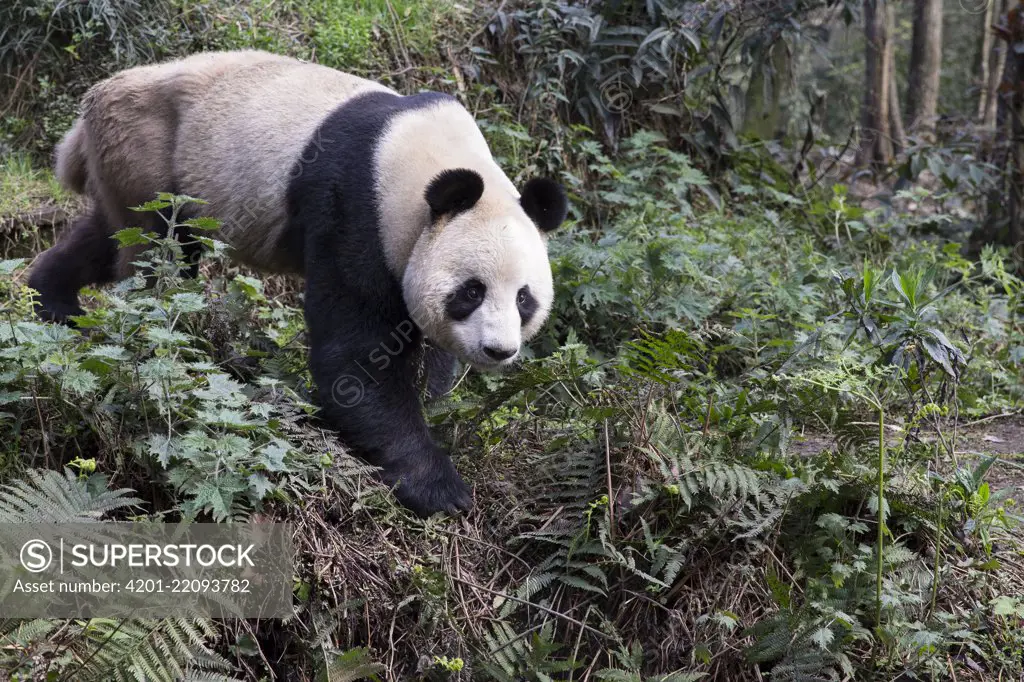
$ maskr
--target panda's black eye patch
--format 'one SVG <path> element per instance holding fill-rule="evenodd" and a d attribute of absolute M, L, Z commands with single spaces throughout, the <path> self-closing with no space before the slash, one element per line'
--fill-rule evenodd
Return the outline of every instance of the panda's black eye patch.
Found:
<path fill-rule="evenodd" d="M 539 304 L 530 291 L 528 286 L 524 286 L 518 292 L 516 301 L 520 316 L 522 325 L 527 325 L 539 308 Z"/>
<path fill-rule="evenodd" d="M 483 303 L 487 290 L 485 285 L 477 279 L 469 279 L 462 284 L 454 291 L 447 296 L 445 304 L 446 312 L 450 318 L 456 321 L 461 321 L 467 318 Z"/>

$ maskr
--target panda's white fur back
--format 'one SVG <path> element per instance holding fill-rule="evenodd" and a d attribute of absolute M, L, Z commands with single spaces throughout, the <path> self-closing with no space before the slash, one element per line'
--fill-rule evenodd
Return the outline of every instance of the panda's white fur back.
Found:
<path fill-rule="evenodd" d="M 321 151 L 331 146 L 332 140 L 317 130 L 327 116 L 352 97 L 372 91 L 393 92 L 382 85 L 328 68 L 287 59 L 277 59 L 243 68 L 213 83 L 206 97 L 198 99 L 181 120 L 175 162 L 182 191 L 211 200 L 222 223 L 221 237 L 236 248 L 238 257 L 261 268 L 282 269 L 275 246 L 287 221 L 285 200 L 288 184 Z M 314 146 L 311 158 L 302 159 L 303 150 L 311 140 Z"/>
<path fill-rule="evenodd" d="M 173 158 L 179 148 L 179 122 L 196 102 L 216 91 L 216 82 L 225 75 L 261 64 L 286 61 L 281 57 L 257 51 L 241 51 L 228 53 L 199 54 L 180 60 L 125 70 L 92 87 L 83 99 L 82 117 L 57 150 L 57 168 L 60 179 L 73 190 L 84 187 L 102 206 L 104 213 L 115 224 L 132 224 L 132 213 L 126 208 L 151 200 L 156 191 L 176 191 Z"/>
<path fill-rule="evenodd" d="M 237 258 L 257 267 L 275 271 L 286 269 L 274 247 L 285 225 L 285 195 L 295 165 L 320 123 L 334 110 L 353 97 L 371 91 L 393 92 L 383 85 L 328 68 L 261 51 L 249 50 L 232 52 L 201 53 L 173 61 L 125 70 L 91 88 L 83 101 L 82 118 L 57 149 L 58 178 L 71 189 L 81 192 L 88 184 L 86 177 L 103 178 L 88 189 L 114 223 L 130 224 L 134 221 L 128 207 L 147 202 L 159 190 L 199 196 L 210 203 L 204 212 L 223 221 L 219 237 L 236 248 Z"/>

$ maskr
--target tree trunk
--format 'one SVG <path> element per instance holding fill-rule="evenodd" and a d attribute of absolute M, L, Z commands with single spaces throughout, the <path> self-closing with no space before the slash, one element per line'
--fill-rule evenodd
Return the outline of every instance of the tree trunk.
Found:
<path fill-rule="evenodd" d="M 1024 79 L 1024 53 L 1011 48 L 1024 42 L 1024 5 L 1006 0 L 1001 9 L 996 7 L 998 19 L 993 28 L 995 36 L 994 44 L 1005 46 L 1001 49 L 993 48 L 993 52 L 1001 55 L 994 68 L 990 68 L 988 101 L 986 105 L 986 124 L 992 123 L 991 151 L 985 155 L 994 166 L 1002 170 L 1002 186 L 990 192 L 985 222 L 972 233 L 969 246 L 972 253 L 978 253 L 984 245 L 997 244 L 1011 247 L 1017 272 L 1024 274 L 1024 203 Z M 999 86 L 991 85 L 996 71 L 1000 72 Z"/>
<path fill-rule="evenodd" d="M 896 77 L 894 50 L 895 46 L 893 38 L 895 34 L 895 21 L 893 7 L 890 3 L 887 7 L 886 18 L 887 34 L 890 38 L 886 41 L 885 54 L 884 54 L 887 76 L 888 112 L 893 150 L 894 154 L 899 155 L 907 146 L 907 141 L 903 123 Z"/>
<path fill-rule="evenodd" d="M 892 156 L 889 120 L 889 73 L 887 68 L 886 51 L 889 40 L 887 29 L 887 4 L 885 0 L 864 0 L 865 42 L 865 84 L 861 115 L 861 137 L 858 158 L 858 164 L 879 166 L 890 163 Z"/>
<path fill-rule="evenodd" d="M 1009 216 L 1005 244 L 1013 249 L 1015 255 L 1024 245 L 1024 88 L 1021 81 L 1024 76 L 1024 54 L 1008 47 L 1004 61 L 1003 85 L 1002 89 L 1009 94 L 1009 102 L 1003 117 L 1009 117 L 1010 169 Z M 1009 45 L 1017 46 L 1024 38 L 1024 7 L 1019 4 L 1011 9 L 1007 2 L 1006 26 L 1008 30 Z M 1024 270 L 1024 263 L 1017 261 L 1018 272 Z"/>
<path fill-rule="evenodd" d="M 981 26 L 982 36 L 978 63 L 979 81 L 979 92 L 977 118 L 979 124 L 985 120 L 986 105 L 988 101 L 989 77 L 992 62 L 993 34 L 991 28 L 997 10 L 996 6 L 999 0 L 989 0 L 985 5 Z"/>
<path fill-rule="evenodd" d="M 911 130 L 934 130 L 936 118 L 941 68 L 942 38 L 942 0 L 914 0 L 914 16 L 908 88 L 908 113 Z"/>
<path fill-rule="evenodd" d="M 982 125 L 988 131 L 994 133 L 997 121 L 998 101 L 999 86 L 1002 80 L 1006 62 L 1007 44 L 995 35 L 992 26 L 994 22 L 990 22 L 985 30 L 991 35 L 990 44 L 988 78 L 984 93 L 985 101 Z M 992 20 L 1001 18 L 1006 9 L 1003 0 L 993 0 L 991 4 L 993 11 Z"/>

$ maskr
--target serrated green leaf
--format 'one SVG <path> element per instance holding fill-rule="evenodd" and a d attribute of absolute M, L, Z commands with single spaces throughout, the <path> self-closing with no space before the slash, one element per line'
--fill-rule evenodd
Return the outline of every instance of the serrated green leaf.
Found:
<path fill-rule="evenodd" d="M 263 499 L 266 495 L 274 490 L 276 486 L 270 482 L 264 474 L 258 472 L 250 475 L 248 481 L 250 487 L 253 491 L 258 499 Z"/>
<path fill-rule="evenodd" d="M 285 471 L 289 468 L 285 465 L 284 459 L 291 449 L 286 442 L 276 439 L 275 441 L 263 447 L 260 451 L 260 462 L 268 471 L 277 472 Z"/>
<path fill-rule="evenodd" d="M 185 313 L 193 313 L 205 309 L 207 305 L 203 297 L 199 294 L 186 292 L 174 294 L 171 298 L 171 305 L 174 310 Z"/>
<path fill-rule="evenodd" d="M 61 384 L 62 388 L 78 396 L 84 397 L 94 392 L 97 388 L 99 383 L 97 378 L 93 373 L 77 367 L 73 367 L 66 370 L 63 374 L 61 380 Z"/>
<path fill-rule="evenodd" d="M 221 221 L 212 217 L 198 217 L 185 220 L 183 224 L 196 229 L 208 231 L 218 230 L 221 226 Z"/>
<path fill-rule="evenodd" d="M 24 258 L 16 258 L 12 259 L 0 260 L 0 275 L 5 276 L 9 276 L 25 265 L 26 259 Z"/>
<path fill-rule="evenodd" d="M 169 195 L 162 193 L 158 199 L 151 200 L 134 207 L 130 207 L 130 210 L 137 212 L 156 212 L 172 206 Z"/>
<path fill-rule="evenodd" d="M 825 651 L 832 642 L 834 638 L 834 633 L 829 627 L 820 627 L 811 634 L 809 640 L 819 648 Z"/>

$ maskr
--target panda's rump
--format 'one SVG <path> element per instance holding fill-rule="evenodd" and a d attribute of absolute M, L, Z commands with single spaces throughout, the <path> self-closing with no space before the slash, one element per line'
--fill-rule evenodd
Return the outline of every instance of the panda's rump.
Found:
<path fill-rule="evenodd" d="M 209 201 L 207 212 L 222 221 L 219 237 L 233 247 L 236 257 L 258 268 L 275 271 L 296 270 L 296 258 L 280 245 L 287 225 L 286 196 L 289 182 L 321 153 L 331 153 L 333 141 L 319 129 L 321 124 L 339 106 L 356 95 L 371 91 L 392 92 L 382 85 L 320 66 L 289 60 L 253 65 L 220 79 L 206 96 L 190 104 L 178 127 L 174 159 L 178 191 Z"/>
<path fill-rule="evenodd" d="M 101 202 L 107 218 L 113 225 L 122 226 L 133 221 L 127 208 L 148 201 L 156 191 L 176 191 L 173 161 L 179 120 L 194 100 L 204 98 L 211 82 L 224 72 L 250 64 L 283 58 L 254 50 L 221 54 L 202 54 L 175 61 L 125 70 L 93 86 L 83 100 L 80 137 L 87 152 L 88 193 Z"/>

